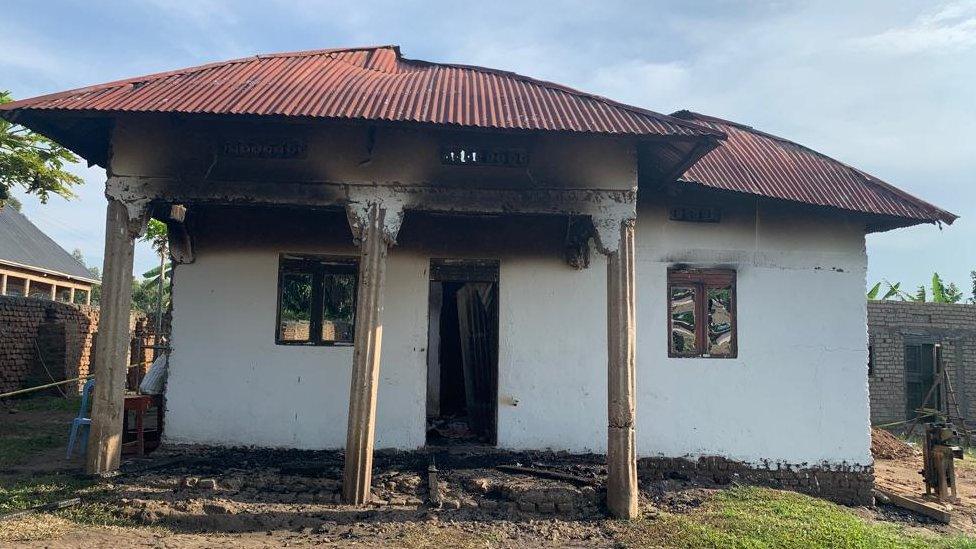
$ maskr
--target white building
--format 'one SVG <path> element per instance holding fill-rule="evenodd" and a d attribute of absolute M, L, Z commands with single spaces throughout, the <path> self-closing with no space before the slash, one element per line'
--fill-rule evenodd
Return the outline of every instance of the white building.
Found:
<path fill-rule="evenodd" d="M 0 116 L 42 131 L 107 169 L 108 231 L 102 318 L 126 309 L 133 239 L 148 214 L 168 222 L 177 262 L 165 438 L 178 443 L 346 449 L 345 499 L 357 503 L 367 498 L 372 447 L 412 449 L 459 440 L 509 448 L 608 453 L 608 506 L 617 515 L 630 516 L 636 508 L 636 457 L 645 458 L 649 475 L 698 460 L 704 475 L 733 469 L 760 482 L 766 478 L 847 502 L 871 498 L 865 298 L 865 233 L 928 222 L 953 222 L 954 216 L 814 151 L 741 125 L 683 111 L 670 117 L 503 71 L 406 60 L 394 46 L 262 56 L 137 78 L 4 105 Z M 89 470 L 116 468 L 119 385 L 99 383 Z M 122 338 L 120 328 L 99 333 L 97 375 L 116 380 Z M 783 478 L 783 471 L 819 478 L 813 485 Z"/>

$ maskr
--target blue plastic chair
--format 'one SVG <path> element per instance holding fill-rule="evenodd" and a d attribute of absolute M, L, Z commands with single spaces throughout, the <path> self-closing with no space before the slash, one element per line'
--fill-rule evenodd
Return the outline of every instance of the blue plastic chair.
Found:
<path fill-rule="evenodd" d="M 88 409 L 88 405 L 89 399 L 95 384 L 95 380 L 91 379 L 85 383 L 82 393 L 82 397 L 79 411 L 77 417 L 73 419 L 70 430 L 66 458 L 71 459 L 75 444 L 77 442 L 79 431 L 81 432 L 81 442 L 80 455 L 85 455 L 87 448 L 87 444 L 90 430 L 91 418 L 85 416 L 89 414 Z"/>

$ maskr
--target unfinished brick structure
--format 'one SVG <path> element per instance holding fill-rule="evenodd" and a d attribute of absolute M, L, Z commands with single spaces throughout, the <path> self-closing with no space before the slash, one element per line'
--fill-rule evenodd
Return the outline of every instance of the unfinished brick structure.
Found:
<path fill-rule="evenodd" d="M 0 392 L 7 392 L 51 381 L 43 367 L 45 365 L 55 379 L 66 379 L 88 374 L 93 350 L 94 335 L 97 331 L 99 311 L 97 307 L 70 304 L 43 299 L 7 296 L 0 296 Z"/>
<path fill-rule="evenodd" d="M 942 347 L 942 356 L 962 415 L 967 418 L 973 418 L 976 399 L 976 305 L 887 301 L 869 301 L 868 306 L 868 325 L 870 344 L 869 386 L 872 425 L 881 425 L 906 420 L 909 416 L 909 410 L 915 409 L 931 385 L 931 346 L 939 343 Z"/>
<path fill-rule="evenodd" d="M 15 296 L 0 296 L 0 394 L 51 382 L 52 377 L 59 380 L 89 375 L 95 351 L 95 335 L 98 331 L 99 307 Z M 130 315 L 129 330 L 132 335 L 130 342 L 130 364 L 139 363 L 141 367 L 138 372 L 134 368 L 130 369 L 129 387 L 136 387 L 155 356 L 151 346 L 156 342 L 153 323 L 145 318 L 143 313 L 135 312 Z M 80 382 L 70 386 L 79 391 L 84 383 Z M 164 321 L 164 330 L 169 322 Z"/>

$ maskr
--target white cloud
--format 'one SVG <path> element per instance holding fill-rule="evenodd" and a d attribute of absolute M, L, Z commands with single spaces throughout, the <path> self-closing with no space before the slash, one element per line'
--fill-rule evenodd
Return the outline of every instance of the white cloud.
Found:
<path fill-rule="evenodd" d="M 887 53 L 904 54 L 927 52 L 957 52 L 976 47 L 976 0 L 964 0 L 943 5 L 935 11 L 920 15 L 910 25 L 888 29 L 883 32 L 855 40 L 856 45 L 863 46 Z"/>
<path fill-rule="evenodd" d="M 0 66 L 5 72 L 14 70 L 23 71 L 30 71 L 36 75 L 41 75 L 46 78 L 55 78 L 67 72 L 74 71 L 71 62 L 66 60 L 63 54 L 41 46 L 45 42 L 38 37 L 8 29 L 0 32 L 0 50 L 3 54 L 0 58 Z"/>

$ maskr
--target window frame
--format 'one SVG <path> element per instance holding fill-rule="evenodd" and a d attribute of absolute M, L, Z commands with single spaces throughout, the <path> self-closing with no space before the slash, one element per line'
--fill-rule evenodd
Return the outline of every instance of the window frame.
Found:
<path fill-rule="evenodd" d="M 738 356 L 737 338 L 738 334 L 737 307 L 736 271 L 732 269 L 708 268 L 704 269 L 669 268 L 667 272 L 666 297 L 665 302 L 667 314 L 666 328 L 667 332 L 666 344 L 669 358 L 679 358 L 734 359 Z M 725 287 L 731 287 L 729 311 L 731 326 L 730 354 L 726 355 L 712 355 L 707 353 L 708 297 L 708 290 Z M 695 303 L 695 314 L 696 320 L 695 331 L 696 353 L 676 352 L 673 347 L 672 288 L 689 288 L 694 288 L 696 296 Z"/>
<path fill-rule="evenodd" d="M 311 347 L 349 347 L 355 344 L 355 334 L 352 341 L 330 341 L 322 339 L 324 296 L 323 287 L 324 277 L 329 273 L 352 274 L 357 282 L 353 287 L 352 303 L 353 313 L 352 333 L 354 334 L 357 320 L 356 314 L 358 299 L 359 259 L 353 256 L 281 253 L 279 257 L 277 284 L 275 338 L 275 345 Z M 286 273 L 297 273 L 310 274 L 312 278 L 311 298 L 311 307 L 309 323 L 309 340 L 282 340 L 281 319 L 282 305 L 283 279 Z"/>

